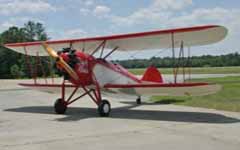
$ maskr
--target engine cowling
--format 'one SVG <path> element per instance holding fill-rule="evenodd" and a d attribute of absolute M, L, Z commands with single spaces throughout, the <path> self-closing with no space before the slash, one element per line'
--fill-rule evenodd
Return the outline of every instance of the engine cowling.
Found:
<path fill-rule="evenodd" d="M 57 66 L 58 69 L 65 74 L 65 78 L 66 78 L 75 84 L 85 85 L 83 86 L 89 85 L 93 83 L 91 71 L 90 60 L 92 56 L 91 56 L 79 51 L 74 51 L 72 52 L 63 52 L 60 54 L 59 55 L 67 62 L 69 66 L 73 68 L 73 69 L 77 74 L 79 78 L 79 81 L 75 81 L 70 78 L 69 77 L 61 66 Z"/>

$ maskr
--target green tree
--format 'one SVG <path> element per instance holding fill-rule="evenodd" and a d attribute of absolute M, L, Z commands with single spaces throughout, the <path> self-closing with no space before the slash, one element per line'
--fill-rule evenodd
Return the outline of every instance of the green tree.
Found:
<path fill-rule="evenodd" d="M 48 37 L 45 31 L 45 29 L 41 23 L 36 23 L 32 21 L 30 21 L 25 24 L 23 29 L 28 39 L 28 41 L 44 41 L 48 39 Z"/>
<path fill-rule="evenodd" d="M 21 78 L 23 74 L 20 69 L 18 65 L 14 64 L 15 65 L 11 66 L 10 70 L 11 74 L 12 77 L 15 78 Z"/>
<path fill-rule="evenodd" d="M 0 36 L 0 45 L 2 45 L 8 43 L 28 42 L 35 41 L 40 41 L 49 39 L 45 31 L 45 30 L 44 26 L 40 23 L 36 23 L 32 21 L 28 21 L 22 28 L 16 27 L 11 27 L 7 30 L 1 33 Z M 14 66 L 15 66 L 13 70 L 15 70 L 17 65 L 20 68 L 18 68 L 21 73 L 26 75 L 27 77 L 31 77 L 29 70 L 25 70 L 26 64 L 23 64 L 24 60 L 25 60 L 25 56 L 19 53 L 9 50 L 2 46 L 0 46 L 0 78 L 13 78 L 12 73 L 13 73 L 11 69 L 13 65 Z M 34 58 L 30 56 L 30 62 L 34 62 Z"/>

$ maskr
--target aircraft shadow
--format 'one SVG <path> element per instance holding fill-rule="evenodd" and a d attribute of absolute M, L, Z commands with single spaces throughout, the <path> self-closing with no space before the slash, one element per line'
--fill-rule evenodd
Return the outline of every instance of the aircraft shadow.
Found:
<path fill-rule="evenodd" d="M 119 119 L 129 119 L 144 120 L 165 121 L 181 122 L 202 123 L 207 123 L 220 124 L 233 123 L 240 122 L 240 120 L 235 118 L 229 117 L 219 114 L 214 113 L 196 112 L 171 111 L 151 110 L 130 109 L 136 107 L 140 105 L 132 105 L 130 106 L 126 106 L 112 109 L 111 113 L 110 118 Z M 71 107 L 69 107 L 65 115 L 64 114 L 62 118 L 55 119 L 58 121 L 76 121 L 84 119 L 93 118 L 99 118 L 96 108 Z M 6 109 L 5 111 L 16 112 L 28 113 L 49 114 L 55 114 L 53 108 L 54 107 L 46 106 L 32 106 L 28 107 L 23 107 L 10 109 Z"/>

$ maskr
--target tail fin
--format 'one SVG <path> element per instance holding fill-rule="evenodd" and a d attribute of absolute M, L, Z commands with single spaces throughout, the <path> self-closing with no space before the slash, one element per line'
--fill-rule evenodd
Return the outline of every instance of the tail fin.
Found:
<path fill-rule="evenodd" d="M 144 74 L 142 78 L 142 81 L 146 81 L 153 82 L 163 83 L 162 75 L 161 74 L 156 67 L 152 66 L 148 67 Z"/>

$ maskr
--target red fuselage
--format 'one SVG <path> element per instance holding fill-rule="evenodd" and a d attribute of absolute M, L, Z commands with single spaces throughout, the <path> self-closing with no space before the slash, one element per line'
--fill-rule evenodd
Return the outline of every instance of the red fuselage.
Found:
<path fill-rule="evenodd" d="M 91 55 L 89 55 L 80 51 L 74 51 L 72 52 L 63 52 L 59 54 L 63 59 L 76 73 L 79 79 L 77 81 L 69 77 L 68 80 L 75 85 L 86 86 L 95 84 L 95 85 L 104 80 L 104 82 L 110 83 L 121 78 L 122 78 L 129 81 L 125 81 L 128 83 L 134 82 L 138 83 L 142 82 L 139 79 L 132 74 L 128 72 L 128 70 L 117 64 L 114 64 L 104 59 L 98 58 L 97 59 Z M 56 66 L 60 71 L 65 72 L 64 68 L 60 66 Z M 101 74 L 101 77 L 98 75 Z M 101 68 L 99 71 L 99 67 Z M 96 75 L 97 72 L 97 76 Z"/>

